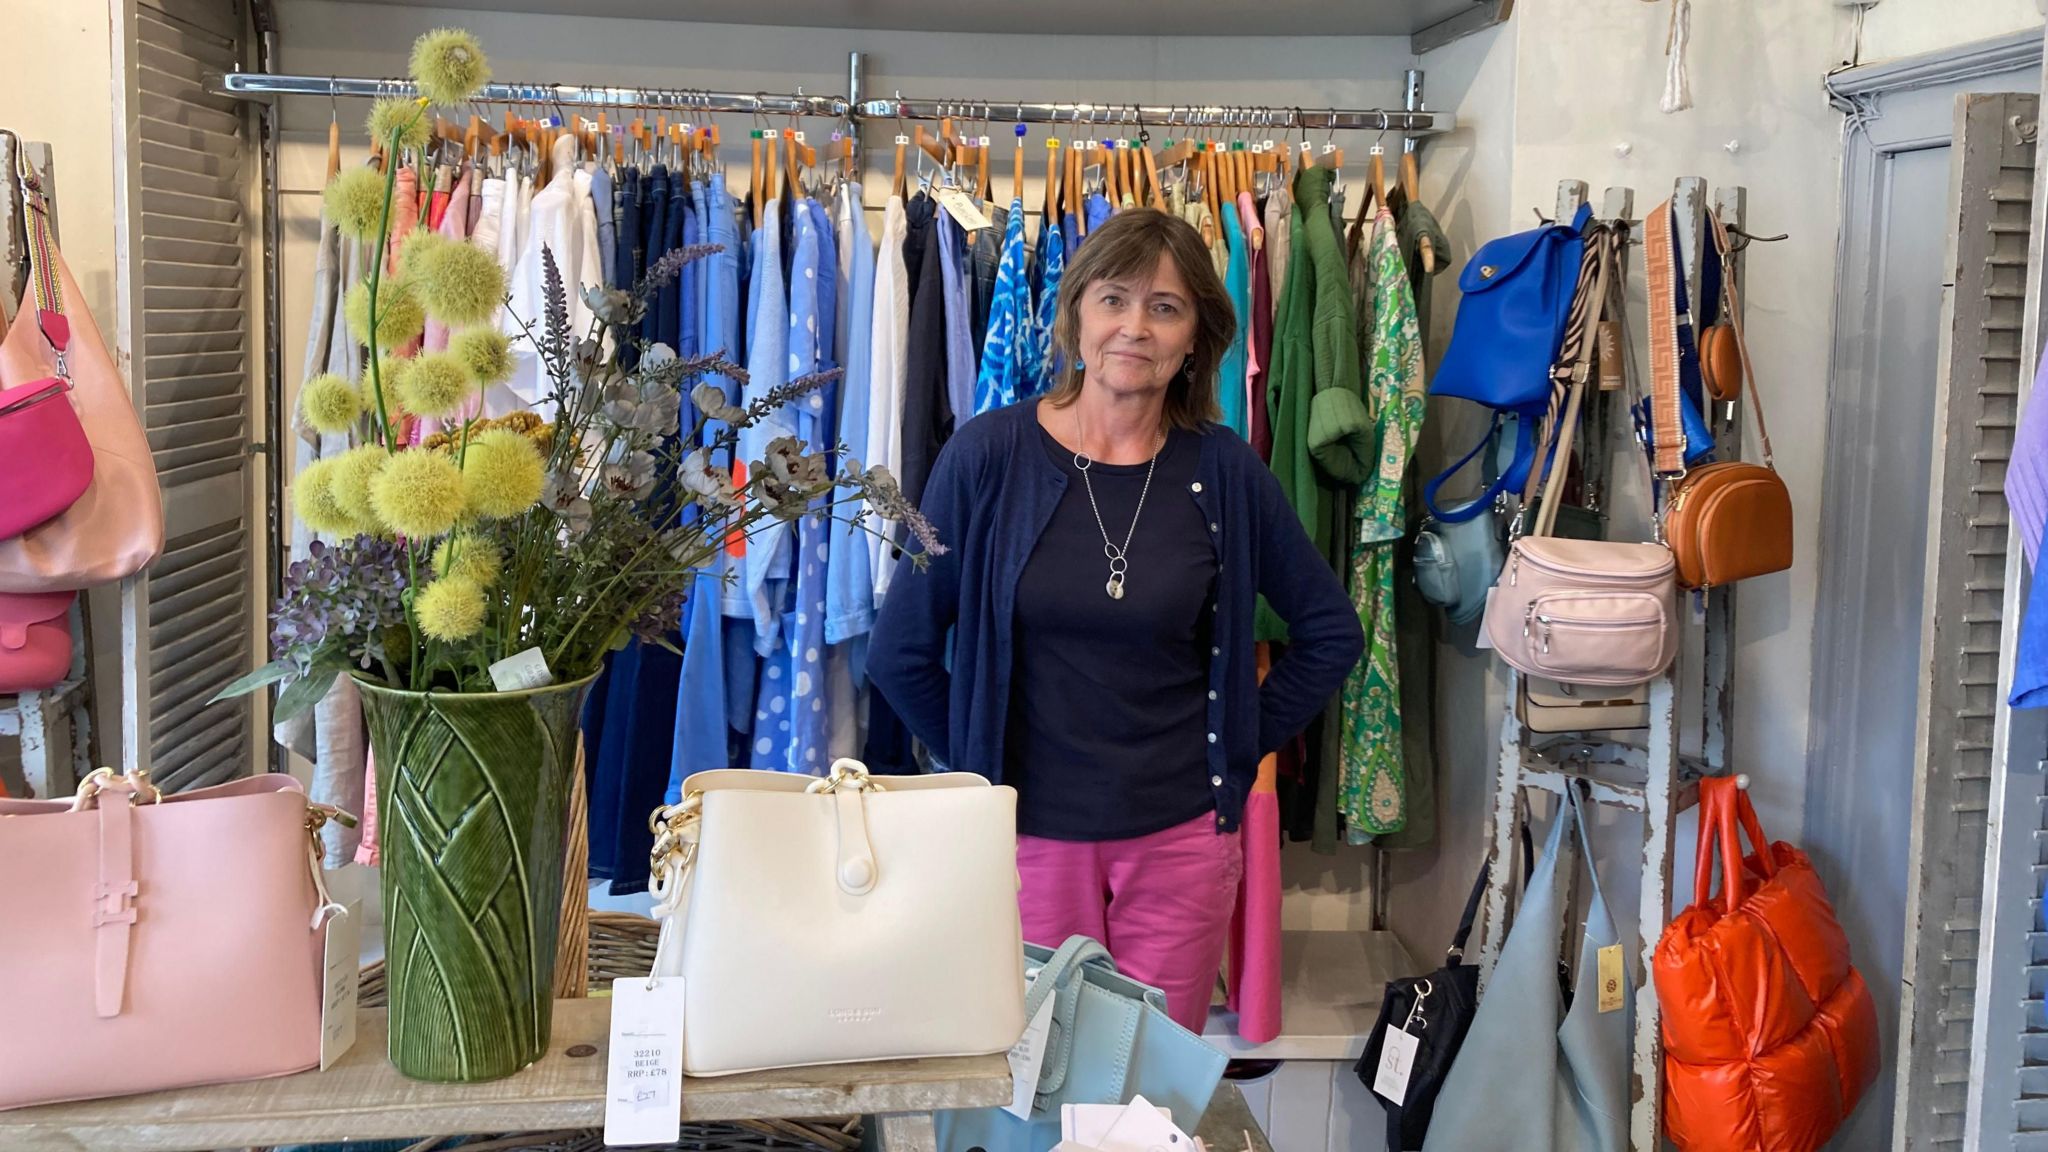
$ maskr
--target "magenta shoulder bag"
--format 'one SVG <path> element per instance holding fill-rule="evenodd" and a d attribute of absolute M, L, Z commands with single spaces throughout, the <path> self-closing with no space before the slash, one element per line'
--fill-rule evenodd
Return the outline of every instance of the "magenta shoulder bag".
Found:
<path fill-rule="evenodd" d="M 47 203 L 33 174 L 22 175 L 35 315 L 17 316 L 17 323 L 34 323 L 54 354 L 55 372 L 47 377 L 0 389 L 0 494 L 0 539 L 18 536 L 66 511 L 86 490 L 93 476 L 93 453 L 73 401 L 67 359 L 71 336 L 52 255 Z"/>

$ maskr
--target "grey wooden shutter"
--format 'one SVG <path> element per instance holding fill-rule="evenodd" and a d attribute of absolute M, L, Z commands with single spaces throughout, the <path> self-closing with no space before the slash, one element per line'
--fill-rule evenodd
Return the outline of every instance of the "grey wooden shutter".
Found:
<path fill-rule="evenodd" d="M 166 552 L 124 598 L 132 630 L 129 752 L 168 788 L 196 787 L 242 774 L 255 762 L 254 699 L 207 704 L 216 691 L 252 666 L 258 623 L 250 517 L 249 400 L 252 390 L 244 114 L 237 103 L 205 91 L 204 75 L 235 70 L 241 60 L 244 14 L 235 0 L 125 0 L 116 10 L 128 27 L 115 39 L 131 53 L 123 74 L 126 179 L 118 179 L 117 227 L 123 226 L 122 347 L 131 355 L 132 380 L 164 491 Z"/>
<path fill-rule="evenodd" d="M 1986 822 L 2008 526 L 2002 487 L 2015 424 L 2033 174 L 2033 142 L 2014 126 L 2036 115 L 2037 98 L 2026 94 L 1974 94 L 1957 97 L 1953 158 L 1951 272 L 1944 294 L 1946 350 L 1938 380 L 1931 478 L 1928 562 L 1922 630 L 1918 733 L 1902 985 L 1895 1147 L 1917 1151 L 1960 1148 L 1964 1135 L 1987 827 Z"/>

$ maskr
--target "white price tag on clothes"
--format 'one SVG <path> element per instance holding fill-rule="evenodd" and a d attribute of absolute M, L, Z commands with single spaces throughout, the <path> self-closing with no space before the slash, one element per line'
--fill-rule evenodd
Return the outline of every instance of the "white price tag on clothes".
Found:
<path fill-rule="evenodd" d="M 1373 1087 L 1374 1092 L 1397 1106 L 1403 1104 L 1419 1046 L 1418 1038 L 1404 1030 L 1390 1027 L 1385 1034 L 1381 1057 L 1377 1067 Z"/>
<path fill-rule="evenodd" d="M 325 1071 L 350 1049 L 355 1041 L 361 959 L 359 902 L 341 909 L 327 921 L 325 927 L 321 1032 L 320 1069 Z"/>
<path fill-rule="evenodd" d="M 682 1050 L 684 1029 L 685 983 L 681 978 L 632 977 L 613 980 L 609 1055 L 603 1140 L 608 1145 L 667 1144 L 677 1139 L 681 1116 Z"/>
<path fill-rule="evenodd" d="M 539 647 L 533 647 L 500 660 L 487 667 L 496 689 L 501 692 L 511 692 L 547 686 L 553 682 L 553 676 Z"/>
<path fill-rule="evenodd" d="M 949 216 L 965 230 L 971 233 L 991 226 L 991 222 L 972 197 L 960 189 L 951 187 L 942 187 L 936 190 L 936 197 Z"/>
<path fill-rule="evenodd" d="M 1047 996 L 1033 1017 L 1022 1038 L 1009 1050 L 1008 1059 L 1013 1081 L 1013 1100 L 1003 1109 L 1022 1120 L 1029 1120 L 1035 1102 L 1036 1088 L 1044 1060 L 1052 1022 L 1055 997 Z"/>

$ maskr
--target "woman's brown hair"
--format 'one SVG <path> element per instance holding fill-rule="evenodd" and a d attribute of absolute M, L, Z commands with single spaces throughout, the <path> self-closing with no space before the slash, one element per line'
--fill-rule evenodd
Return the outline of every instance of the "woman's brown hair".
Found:
<path fill-rule="evenodd" d="M 1184 221 L 1155 209 L 1126 209 L 1089 234 L 1074 262 L 1065 269 L 1060 286 L 1052 344 L 1063 365 L 1058 380 L 1045 395 L 1046 402 L 1064 409 L 1080 396 L 1083 374 L 1079 348 L 1079 307 L 1085 291 L 1097 282 L 1151 276 L 1162 253 L 1170 256 L 1192 294 L 1198 329 L 1188 365 L 1168 386 L 1163 415 L 1170 426 L 1191 430 L 1220 419 L 1217 372 L 1238 327 L 1232 301 L 1197 230 Z"/>

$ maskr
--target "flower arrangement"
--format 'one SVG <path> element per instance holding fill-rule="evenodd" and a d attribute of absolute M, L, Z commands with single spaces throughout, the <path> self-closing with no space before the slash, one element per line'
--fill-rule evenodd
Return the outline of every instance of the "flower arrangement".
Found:
<path fill-rule="evenodd" d="M 495 320 L 508 298 L 505 272 L 490 252 L 425 230 L 402 237 L 394 272 L 372 258 L 367 278 L 347 291 L 343 311 L 351 332 L 368 350 L 361 381 L 319 375 L 302 386 L 301 415 L 322 433 L 347 433 L 351 448 L 308 467 L 295 482 L 294 510 L 315 531 L 332 540 L 291 565 L 273 617 L 273 661 L 223 690 L 228 697 L 283 683 L 275 713 L 280 721 L 308 710 L 344 672 L 381 686 L 418 691 L 490 692 L 492 663 L 537 648 L 557 683 L 586 678 L 633 635 L 666 645 L 675 632 L 686 590 L 734 536 L 805 515 L 841 516 L 865 527 L 871 515 L 901 521 L 918 543 L 913 562 L 945 550 L 887 472 L 783 436 L 736 483 L 727 462 L 737 458 L 740 432 L 837 377 L 837 371 L 802 377 L 745 405 L 703 378 L 714 373 L 743 387 L 747 373 L 721 351 L 687 358 L 636 337 L 651 299 L 687 265 L 718 249 L 702 245 L 661 255 L 632 290 L 585 289 L 594 317 L 587 332 L 570 331 L 568 289 L 550 253 L 544 261 L 544 315 L 513 318 L 520 331 L 508 337 Z M 388 251 L 398 157 L 426 142 L 430 105 L 465 106 L 489 78 L 489 63 L 473 35 L 438 29 L 419 38 L 410 61 L 420 97 L 379 100 L 368 122 L 388 161 L 337 174 L 323 195 L 328 218 L 377 253 Z M 513 374 L 517 341 L 530 345 L 551 384 L 552 419 L 530 411 L 482 419 L 480 395 Z M 447 350 L 402 356 L 430 318 L 452 329 Z M 409 443 L 419 418 L 439 420 L 443 430 Z"/>

